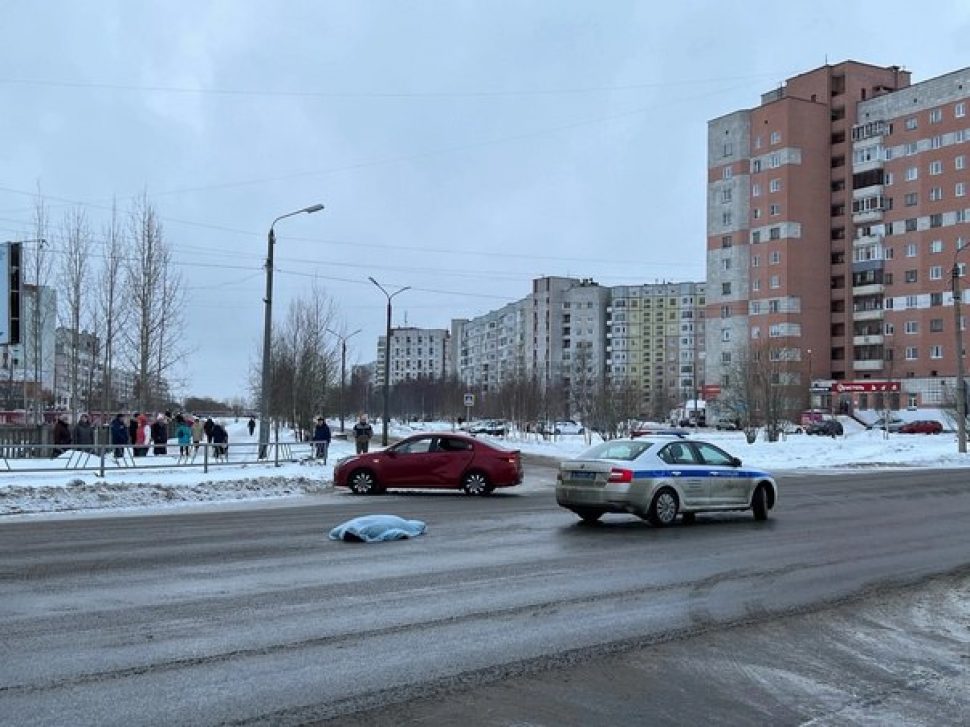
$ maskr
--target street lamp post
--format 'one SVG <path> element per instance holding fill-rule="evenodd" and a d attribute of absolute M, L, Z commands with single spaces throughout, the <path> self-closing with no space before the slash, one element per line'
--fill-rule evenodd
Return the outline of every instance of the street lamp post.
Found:
<path fill-rule="evenodd" d="M 808 406 L 809 410 L 814 410 L 813 401 L 813 392 L 812 369 L 812 360 L 813 352 L 811 348 L 807 348 L 808 366 Z"/>
<path fill-rule="evenodd" d="M 951 278 L 953 301 L 956 350 L 956 364 L 957 380 L 956 384 L 958 441 L 958 453 L 967 453 L 966 406 L 966 391 L 965 370 L 963 358 L 963 340 L 961 307 L 962 301 L 962 294 L 959 281 L 959 266 L 956 261 L 957 256 L 963 248 L 959 248 L 954 256 L 954 261 L 951 272 Z"/>
<path fill-rule="evenodd" d="M 305 213 L 309 214 L 321 211 L 325 207 L 321 204 L 315 204 L 310 206 L 282 215 L 273 220 L 268 233 L 267 242 L 265 303 L 260 400 L 259 453 L 259 459 L 266 458 L 269 439 L 271 360 L 272 317 L 273 271 L 273 259 L 275 240 L 275 224 L 283 219 Z"/>
<path fill-rule="evenodd" d="M 385 353 L 384 360 L 383 401 L 382 446 L 386 447 L 388 443 L 389 396 L 390 353 L 390 349 L 392 310 L 392 298 L 410 288 L 410 286 L 404 286 L 395 291 L 390 293 L 372 277 L 367 278 L 387 297 L 386 316 Z"/>
<path fill-rule="evenodd" d="M 42 390 L 41 382 L 42 362 L 42 339 L 40 334 L 41 304 L 40 276 L 42 264 L 41 251 L 47 243 L 46 238 L 35 238 L 25 240 L 7 241 L 7 244 L 15 245 L 36 244 L 38 248 L 35 257 L 35 292 L 32 319 L 32 325 L 35 401 L 35 424 L 42 421 L 36 399 L 37 393 Z M 24 424 L 27 424 L 28 393 L 27 380 L 27 345 L 21 336 L 20 344 L 22 349 L 23 371 Z"/>
<path fill-rule="evenodd" d="M 349 334 L 342 335 L 330 329 L 326 329 L 326 331 L 337 337 L 341 343 L 341 363 L 339 403 L 340 432 L 344 433 L 345 418 L 344 396 L 345 382 L 346 350 L 346 344 L 347 340 L 362 330 L 358 329 Z"/>

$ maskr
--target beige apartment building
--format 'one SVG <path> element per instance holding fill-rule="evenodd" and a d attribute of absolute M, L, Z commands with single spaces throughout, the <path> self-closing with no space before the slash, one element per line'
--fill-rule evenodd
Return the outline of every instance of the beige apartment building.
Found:
<path fill-rule="evenodd" d="M 708 167 L 706 381 L 724 384 L 736 356 L 752 342 L 768 343 L 790 366 L 790 383 L 807 386 L 815 379 L 816 401 L 865 408 L 883 405 L 883 391 L 900 390 L 898 405 L 938 404 L 947 398 L 947 388 L 955 385 L 956 359 L 950 271 L 969 232 L 966 192 L 970 131 L 966 108 L 970 94 L 970 68 L 910 86 L 909 71 L 849 61 L 812 70 L 763 95 L 759 107 L 735 112 L 709 122 Z"/>

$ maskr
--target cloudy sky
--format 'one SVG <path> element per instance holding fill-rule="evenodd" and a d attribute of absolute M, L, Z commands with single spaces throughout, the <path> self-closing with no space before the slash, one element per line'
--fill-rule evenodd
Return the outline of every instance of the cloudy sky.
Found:
<path fill-rule="evenodd" d="M 606 285 L 704 279 L 706 121 L 759 103 L 760 94 L 799 72 L 847 59 L 908 68 L 915 83 L 969 64 L 970 5 L 961 0 L 914 6 L 911 2 L 678 2 L 659 10 L 656 0 L 309 1 L 0 0 L 0 240 L 28 237 L 37 193 L 42 194 L 55 226 L 66 212 L 81 206 L 98 232 L 114 197 L 122 208 L 144 190 L 160 215 L 189 293 L 185 312 L 187 348 L 179 393 L 227 397 L 246 393 L 247 372 L 261 338 L 267 229 L 275 217 L 320 201 L 326 211 L 284 220 L 277 227 L 275 310 L 280 321 L 290 300 L 307 293 L 315 281 L 333 301 L 345 331 L 363 330 L 349 342 L 349 362 L 372 361 L 384 322 L 386 298 L 366 279 L 371 275 L 387 287 L 412 286 L 395 298 L 394 324 L 446 328 L 452 318 L 477 316 L 528 294 L 531 279 L 545 274 L 590 277 Z"/>

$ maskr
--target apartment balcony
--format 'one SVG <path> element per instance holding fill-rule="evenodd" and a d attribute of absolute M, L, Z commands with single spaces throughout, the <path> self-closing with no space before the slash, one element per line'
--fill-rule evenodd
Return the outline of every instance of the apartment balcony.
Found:
<path fill-rule="evenodd" d="M 853 247 L 861 247 L 873 245 L 882 245 L 884 241 L 884 235 L 878 234 L 872 235 L 863 235 L 858 237 L 853 240 Z"/>
<path fill-rule="evenodd" d="M 853 346 L 883 345 L 884 337 L 882 334 L 869 334 L 867 335 L 857 335 L 853 337 Z"/>
<path fill-rule="evenodd" d="M 873 209 L 853 213 L 852 218 L 854 224 L 858 225 L 881 221 L 883 218 L 883 209 Z"/>
<path fill-rule="evenodd" d="M 885 292 L 885 283 L 869 283 L 871 284 L 860 285 L 852 287 L 852 295 L 855 297 L 859 297 L 873 295 L 879 295 Z"/>
<path fill-rule="evenodd" d="M 883 359 L 873 359 L 869 360 L 857 360 L 853 361 L 853 370 L 858 372 L 863 371 L 879 371 L 883 369 L 884 365 Z"/>
<path fill-rule="evenodd" d="M 884 317 L 884 311 L 881 307 L 876 309 L 870 309 L 853 311 L 852 317 L 854 321 L 882 320 Z"/>

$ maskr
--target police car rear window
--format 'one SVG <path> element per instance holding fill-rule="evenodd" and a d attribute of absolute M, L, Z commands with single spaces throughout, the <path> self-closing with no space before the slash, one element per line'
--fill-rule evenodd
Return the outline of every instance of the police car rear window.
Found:
<path fill-rule="evenodd" d="M 580 455 L 579 459 L 606 459 L 632 461 L 652 446 L 654 442 L 640 439 L 636 441 L 622 441 L 606 442 L 596 445 Z"/>

